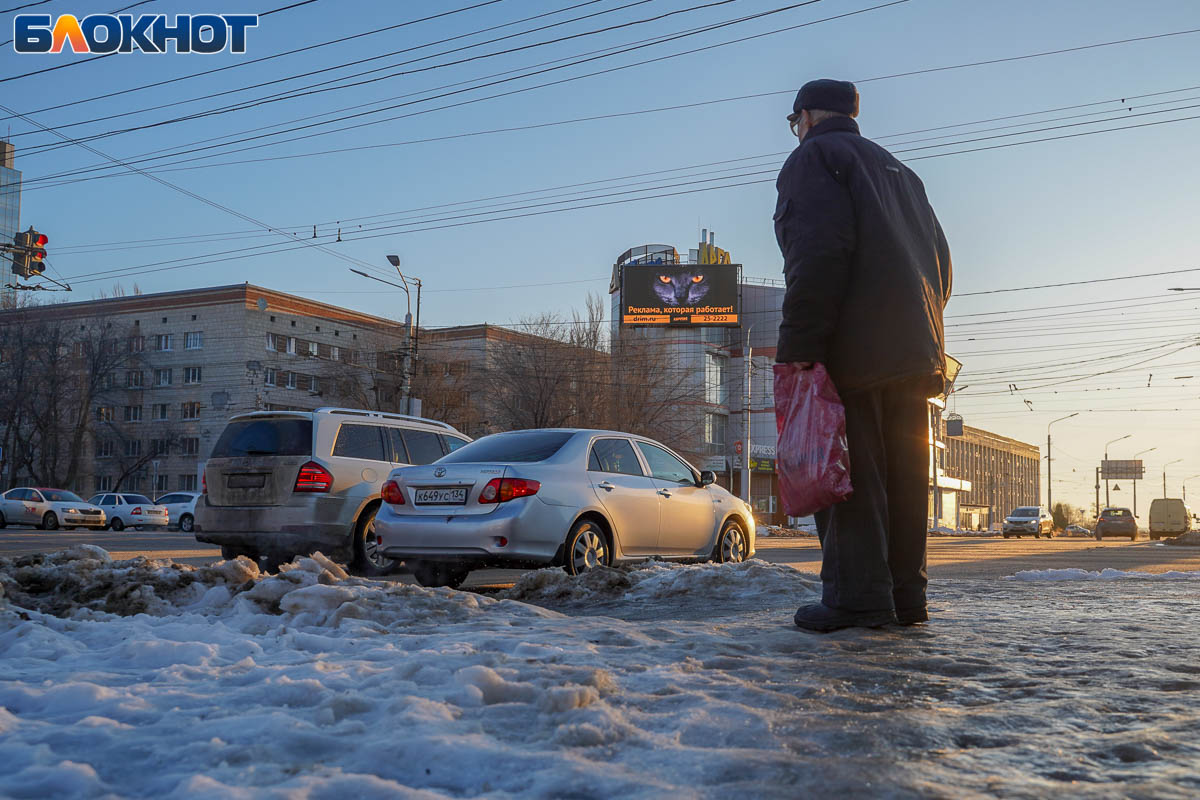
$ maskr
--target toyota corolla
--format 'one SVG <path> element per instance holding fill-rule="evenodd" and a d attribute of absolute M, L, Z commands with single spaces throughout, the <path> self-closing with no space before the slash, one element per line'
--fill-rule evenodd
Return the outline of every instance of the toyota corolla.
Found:
<path fill-rule="evenodd" d="M 597 567 L 643 559 L 741 561 L 755 555 L 755 521 L 749 505 L 714 483 L 714 473 L 699 471 L 660 443 L 643 437 L 611 431 L 571 429 L 542 429 L 495 434 L 472 442 L 430 465 L 394 469 L 382 489 L 383 504 L 376 519 L 377 546 L 385 556 L 406 561 L 420 584 L 459 586 L 471 570 L 486 567 L 531 568 L 558 564 L 572 575 Z"/>

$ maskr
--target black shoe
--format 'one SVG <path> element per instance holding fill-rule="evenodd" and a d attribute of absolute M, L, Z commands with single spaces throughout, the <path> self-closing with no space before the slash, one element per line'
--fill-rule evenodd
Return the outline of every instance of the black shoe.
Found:
<path fill-rule="evenodd" d="M 917 607 L 905 609 L 897 609 L 895 613 L 899 625 L 913 625 L 928 622 L 929 618 L 928 609 L 926 605 Z"/>
<path fill-rule="evenodd" d="M 896 617 L 892 610 L 866 611 L 853 611 L 833 609 L 820 602 L 800 607 L 795 614 L 794 621 L 797 626 L 808 631 L 823 633 L 851 627 L 879 627 L 896 622 Z"/>

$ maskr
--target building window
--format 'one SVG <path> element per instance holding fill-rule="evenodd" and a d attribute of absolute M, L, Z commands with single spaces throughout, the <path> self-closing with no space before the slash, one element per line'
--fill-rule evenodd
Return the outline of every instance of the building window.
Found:
<path fill-rule="evenodd" d="M 144 351 L 145 347 L 145 337 L 141 336 L 134 336 L 129 338 L 128 343 L 128 348 L 130 353 L 140 353 Z"/>
<path fill-rule="evenodd" d="M 308 355 L 313 357 L 317 357 L 319 352 L 318 342 L 308 342 L 307 345 Z"/>
<path fill-rule="evenodd" d="M 95 456 L 98 458 L 103 458 L 112 457 L 114 453 L 114 445 L 112 440 L 97 440 L 95 448 Z"/>
<path fill-rule="evenodd" d="M 154 476 L 154 492 L 164 492 L 168 490 L 168 474 L 159 474 Z"/>
<path fill-rule="evenodd" d="M 295 355 L 297 351 L 297 341 L 295 337 L 287 337 L 286 344 L 286 352 L 289 354 Z"/>
<path fill-rule="evenodd" d="M 706 448 L 713 454 L 723 454 L 725 445 L 726 419 L 722 414 L 706 413 L 705 418 L 705 438 Z"/>
<path fill-rule="evenodd" d="M 97 421 L 102 422 L 112 422 L 114 419 L 114 407 L 101 406 L 96 409 L 96 413 Z"/>
<path fill-rule="evenodd" d="M 309 377 L 309 391 L 315 393 L 320 391 L 319 386 L 319 382 L 318 377 L 314 375 Z"/>
<path fill-rule="evenodd" d="M 164 352 L 172 350 L 172 334 L 159 334 L 155 336 L 155 350 Z"/>
<path fill-rule="evenodd" d="M 200 402 L 185 402 L 181 404 L 181 419 L 188 420 L 198 419 L 200 416 Z"/>
<path fill-rule="evenodd" d="M 277 378 L 277 370 L 274 368 L 267 368 L 265 371 L 265 377 L 264 381 L 266 386 L 276 386 Z"/>
<path fill-rule="evenodd" d="M 727 364 L 727 359 L 723 356 L 708 352 L 705 363 L 705 399 L 707 403 L 722 405 L 728 405 Z"/>
<path fill-rule="evenodd" d="M 160 387 L 172 385 L 172 371 L 169 367 L 165 369 L 155 369 L 155 385 Z"/>
<path fill-rule="evenodd" d="M 184 371 L 184 384 L 193 384 L 201 382 L 202 372 L 202 367 L 187 367 Z"/>
<path fill-rule="evenodd" d="M 151 439 L 151 455 L 156 456 L 169 455 L 169 439 Z"/>
<path fill-rule="evenodd" d="M 189 350 L 200 349 L 203 347 L 203 331 L 185 332 L 185 349 Z"/>
<path fill-rule="evenodd" d="M 108 475 L 97 475 L 95 478 L 95 492 L 105 492 L 112 491 L 113 487 L 113 477 Z"/>
<path fill-rule="evenodd" d="M 186 456 L 197 456 L 199 452 L 199 437 L 186 437 L 181 439 L 182 453 Z"/>
<path fill-rule="evenodd" d="M 142 420 L 142 406 L 126 406 L 124 409 L 124 421 L 132 423 L 141 422 Z"/>
<path fill-rule="evenodd" d="M 279 351 L 278 343 L 278 338 L 276 334 L 272 333 L 266 333 L 266 351 L 277 352 Z"/>
<path fill-rule="evenodd" d="M 194 474 L 182 474 L 178 476 L 177 486 L 180 491 L 197 491 L 197 476 Z"/>
<path fill-rule="evenodd" d="M 142 477 L 139 475 L 133 475 L 128 477 L 127 477 L 123 485 L 123 489 L 135 492 L 140 492 L 142 487 Z"/>
<path fill-rule="evenodd" d="M 330 352 L 330 359 L 336 361 L 340 360 L 340 348 L 336 346 L 332 346 Z"/>
<path fill-rule="evenodd" d="M 290 371 L 286 373 L 286 388 L 293 389 L 297 388 L 297 376 L 295 372 Z"/>
<path fill-rule="evenodd" d="M 169 419 L 168 404 L 162 403 L 152 405 L 152 419 L 156 421 L 163 421 Z"/>
<path fill-rule="evenodd" d="M 142 388 L 144 385 L 144 375 L 142 371 L 128 371 L 126 377 L 126 384 L 127 388 Z"/>
<path fill-rule="evenodd" d="M 140 457 L 142 454 L 142 443 L 140 439 L 132 439 L 125 442 L 125 455 L 128 457 Z"/>

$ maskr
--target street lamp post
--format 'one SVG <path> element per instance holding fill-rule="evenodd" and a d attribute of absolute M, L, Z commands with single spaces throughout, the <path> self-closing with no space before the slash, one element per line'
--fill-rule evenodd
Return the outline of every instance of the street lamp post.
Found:
<path fill-rule="evenodd" d="M 752 330 L 756 323 L 751 323 L 748 327 L 744 338 L 743 357 L 745 362 L 744 375 L 745 391 L 743 399 L 743 442 L 742 465 L 742 494 L 746 503 L 751 503 L 751 475 L 750 468 L 751 446 L 751 417 L 750 408 L 752 396 L 752 348 L 749 343 Z"/>
<path fill-rule="evenodd" d="M 1167 467 L 1174 464 L 1182 462 L 1184 459 L 1181 458 L 1164 464 L 1163 469 L 1163 498 L 1167 497 L 1166 483 L 1166 479 Z"/>
<path fill-rule="evenodd" d="M 1104 447 L 1104 461 L 1108 462 L 1108 447 L 1112 444 L 1132 437 L 1132 434 L 1129 434 L 1119 437 L 1106 443 Z M 1109 479 L 1105 476 L 1105 504 L 1106 506 L 1110 505 L 1109 488 Z"/>
<path fill-rule="evenodd" d="M 1052 462 L 1051 439 L 1050 427 L 1054 424 L 1071 418 L 1078 415 L 1079 411 L 1052 421 L 1047 426 L 1047 509 L 1053 516 L 1054 510 L 1052 499 Z"/>
<path fill-rule="evenodd" d="M 406 293 L 405 340 L 405 361 L 401 376 L 401 392 L 405 413 L 411 413 L 411 379 L 418 352 L 419 324 L 422 282 L 419 278 L 404 275 L 400 269 L 400 258 L 396 255 L 386 255 L 387 260 L 396 270 L 402 283 L 398 284 L 369 274 L 351 267 L 350 272 L 402 289 Z M 412 312 L 412 301 L 409 284 L 411 282 L 417 286 L 417 307 L 415 327 Z"/>
<path fill-rule="evenodd" d="M 1196 478 L 1200 478 L 1200 473 L 1195 475 L 1189 476 L 1183 480 L 1181 484 L 1182 494 L 1182 498 L 1186 504 L 1186 483 L 1190 480 Z"/>
<path fill-rule="evenodd" d="M 1137 479 L 1135 475 L 1133 482 L 1133 513 L 1136 518 L 1137 515 Z M 1151 452 L 1158 448 L 1153 447 L 1135 454 L 1133 457 L 1135 461 L 1138 456 Z"/>

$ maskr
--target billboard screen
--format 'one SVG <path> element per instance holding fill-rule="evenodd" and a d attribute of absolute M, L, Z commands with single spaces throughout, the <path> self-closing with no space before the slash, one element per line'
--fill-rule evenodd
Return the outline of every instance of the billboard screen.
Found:
<path fill-rule="evenodd" d="M 740 265 L 732 264 L 627 264 L 622 268 L 621 285 L 621 325 L 640 326 L 680 325 L 735 326 L 740 325 L 739 290 Z"/>
<path fill-rule="evenodd" d="M 1144 465 L 1141 460 L 1102 460 L 1101 465 L 1100 478 L 1106 480 L 1135 480 L 1144 478 L 1145 472 Z"/>

